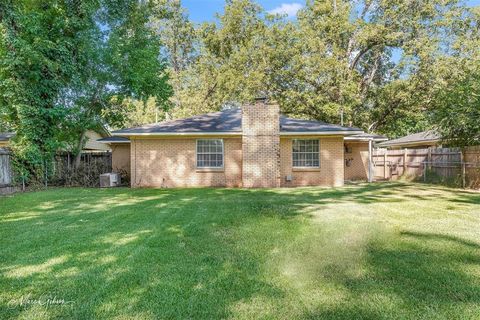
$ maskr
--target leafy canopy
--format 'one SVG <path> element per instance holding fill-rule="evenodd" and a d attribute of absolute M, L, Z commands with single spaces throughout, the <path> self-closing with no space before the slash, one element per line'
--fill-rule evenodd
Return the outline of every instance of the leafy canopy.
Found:
<path fill-rule="evenodd" d="M 165 65 L 160 56 L 161 43 L 159 37 L 151 28 L 149 24 L 154 13 L 152 1 L 122 0 L 118 1 L 102 0 L 95 1 L 41 0 L 7 0 L 0 3 L 0 104 L 2 120 L 17 133 L 13 146 L 23 171 L 34 176 L 42 176 L 56 151 L 67 148 L 79 152 L 83 146 L 85 131 L 107 125 L 121 125 L 125 118 L 126 113 L 116 101 L 131 97 L 145 102 L 150 98 L 154 98 L 158 105 L 166 106 L 171 92 L 164 69 Z"/>

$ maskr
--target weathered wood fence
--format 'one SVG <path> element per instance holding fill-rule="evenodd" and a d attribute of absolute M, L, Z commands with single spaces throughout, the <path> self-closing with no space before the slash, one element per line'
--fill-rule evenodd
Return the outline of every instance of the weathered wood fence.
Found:
<path fill-rule="evenodd" d="M 86 152 L 81 154 L 78 165 L 75 162 L 75 158 L 69 153 L 60 153 L 56 155 L 53 164 L 53 171 L 51 175 L 51 184 L 62 186 L 78 186 L 93 187 L 99 185 L 99 175 L 103 173 L 112 172 L 112 159 L 111 152 L 106 152 Z"/>
<path fill-rule="evenodd" d="M 91 187 L 99 185 L 99 175 L 107 172 L 111 172 L 112 168 L 112 157 L 110 152 L 89 152 L 82 153 L 78 164 L 75 164 L 75 159 L 73 155 L 65 152 L 55 155 L 52 167 L 48 167 L 45 177 L 41 184 L 48 186 L 50 185 L 57 186 L 82 186 Z M 15 178 L 12 168 L 12 159 L 13 155 L 9 149 L 4 149 L 0 148 L 0 194 L 6 194 L 14 192 L 25 187 L 20 177 Z"/>
<path fill-rule="evenodd" d="M 475 147 L 470 147 L 463 150 L 459 148 L 439 148 L 417 149 L 401 149 L 397 150 L 375 149 L 372 156 L 374 168 L 374 175 L 376 180 L 395 180 L 401 178 L 399 177 L 435 182 L 443 182 L 471 188 L 480 188 L 480 146 Z"/>
<path fill-rule="evenodd" d="M 12 183 L 12 178 L 11 155 L 9 150 L 4 148 L 0 148 L 0 194 L 6 194 L 16 191 Z"/>
<path fill-rule="evenodd" d="M 463 160 L 466 164 L 465 171 L 465 175 L 467 179 L 466 186 L 471 188 L 480 189 L 480 146 L 474 146 L 468 148 L 464 150 L 463 155 Z"/>
<path fill-rule="evenodd" d="M 6 185 L 11 183 L 11 178 L 10 157 L 10 153 L 8 150 L 0 148 L 0 184 L 2 185 Z"/>

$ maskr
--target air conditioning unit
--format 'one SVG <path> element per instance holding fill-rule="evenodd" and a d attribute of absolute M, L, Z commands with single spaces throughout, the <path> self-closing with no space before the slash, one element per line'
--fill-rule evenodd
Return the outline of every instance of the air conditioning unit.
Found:
<path fill-rule="evenodd" d="M 104 188 L 109 187 L 116 187 L 120 185 L 120 175 L 117 173 L 106 173 L 100 175 L 100 187 Z"/>

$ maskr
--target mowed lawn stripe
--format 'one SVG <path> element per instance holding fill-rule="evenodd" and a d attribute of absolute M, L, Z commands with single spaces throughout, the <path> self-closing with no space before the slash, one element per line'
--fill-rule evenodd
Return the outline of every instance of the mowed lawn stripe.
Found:
<path fill-rule="evenodd" d="M 283 319 L 415 319 L 480 318 L 480 194 L 430 185 L 401 183 L 377 183 L 334 188 L 258 189 L 73 189 L 53 189 L 0 198 L 0 318 L 43 319 L 61 318 L 144 319 L 245 319 L 260 318 Z M 49 305 L 40 303 L 54 299 L 66 301 Z"/>

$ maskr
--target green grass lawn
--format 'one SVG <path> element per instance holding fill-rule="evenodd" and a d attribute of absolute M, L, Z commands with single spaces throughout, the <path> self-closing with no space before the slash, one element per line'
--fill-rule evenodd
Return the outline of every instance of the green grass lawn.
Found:
<path fill-rule="evenodd" d="M 282 319 L 480 319 L 480 194 L 420 184 L 387 183 L 352 186 L 335 189 L 309 188 L 266 190 L 210 189 L 55 189 L 0 198 L 0 319 L 14 318 L 29 319 L 69 318 L 84 319 L 214 319 L 223 318 L 246 319 L 259 318 Z"/>

